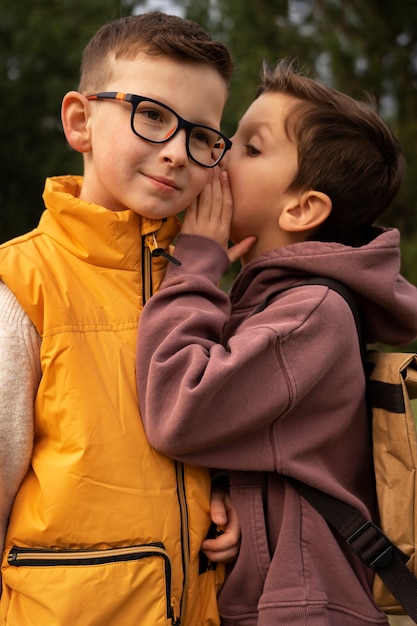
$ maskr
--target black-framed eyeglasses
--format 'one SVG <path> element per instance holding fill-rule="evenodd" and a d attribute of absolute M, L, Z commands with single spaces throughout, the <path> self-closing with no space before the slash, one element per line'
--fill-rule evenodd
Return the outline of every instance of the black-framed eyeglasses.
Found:
<path fill-rule="evenodd" d="M 221 160 L 232 145 L 232 141 L 218 131 L 207 126 L 191 123 L 183 118 L 168 106 L 154 99 L 128 93 L 114 92 L 99 92 L 86 96 L 87 100 L 109 99 L 128 102 L 132 105 L 131 120 L 131 128 L 135 135 L 149 142 L 159 144 L 169 141 L 183 128 L 186 132 L 186 148 L 189 158 L 199 165 L 209 168 L 215 167 Z"/>

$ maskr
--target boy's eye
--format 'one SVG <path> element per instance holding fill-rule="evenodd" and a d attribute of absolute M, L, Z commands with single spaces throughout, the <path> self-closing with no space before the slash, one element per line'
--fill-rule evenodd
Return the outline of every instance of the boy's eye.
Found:
<path fill-rule="evenodd" d="M 162 116 L 161 116 L 160 112 L 154 109 L 143 109 L 138 111 L 141 115 L 147 118 L 152 121 L 160 121 Z"/>
<path fill-rule="evenodd" d="M 252 145 L 250 144 L 245 145 L 248 155 L 253 156 L 259 155 L 260 153 L 260 151 Z"/>
<path fill-rule="evenodd" d="M 191 138 L 194 141 L 211 146 L 213 142 L 213 140 L 211 136 L 206 132 L 202 129 L 197 129 L 193 130 Z"/>

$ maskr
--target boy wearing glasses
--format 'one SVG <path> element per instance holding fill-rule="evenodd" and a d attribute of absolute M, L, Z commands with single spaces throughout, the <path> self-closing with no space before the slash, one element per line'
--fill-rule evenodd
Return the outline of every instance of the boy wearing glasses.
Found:
<path fill-rule="evenodd" d="M 374 513 L 374 488 L 369 418 L 365 396 L 365 376 L 354 318 L 344 298 L 326 286 L 306 284 L 280 293 L 276 291 L 318 276 L 334 278 L 352 290 L 362 311 L 367 342 L 408 343 L 417 335 L 417 289 L 400 275 L 399 231 L 372 226 L 396 195 L 405 168 L 398 141 L 370 107 L 297 73 L 292 66 L 282 61 L 274 68 L 266 68 L 258 96 L 241 119 L 223 166 L 228 170 L 213 180 L 186 214 L 175 252 L 182 266 L 170 267 L 158 293 L 146 303 L 140 322 L 138 361 L 138 385 L 143 422 L 154 448 L 182 461 L 229 469 L 231 492 L 242 527 L 242 547 L 218 599 L 223 626 L 340 626 L 387 625 L 387 618 L 372 601 L 372 572 L 337 538 L 322 516 L 297 492 L 287 476 L 298 479 L 359 508 L 368 517 Z M 216 286 L 236 254 L 234 248 L 228 249 L 229 234 L 234 242 L 250 241 L 254 245 L 242 256 L 243 266 L 228 296 Z"/>
<path fill-rule="evenodd" d="M 85 626 L 89 624 L 116 626 L 218 625 L 216 594 L 220 576 L 214 567 L 200 567 L 199 552 L 210 525 L 210 481 L 206 470 L 172 461 L 151 449 L 142 429 L 135 383 L 135 355 L 138 317 L 145 301 L 157 289 L 170 260 L 169 245 L 179 228 L 175 215 L 189 206 L 206 184 L 212 168 L 221 160 L 231 143 L 218 131 L 233 65 L 227 48 L 193 23 L 157 11 L 108 23 L 91 39 L 84 52 L 79 90 L 64 95 L 61 118 L 69 145 L 84 156 L 84 177 L 67 176 L 47 179 L 44 193 L 45 209 L 37 229 L 0 247 L 0 332 L 2 404 L 0 422 L 0 544 L 4 541 L 0 621 L 13 626 Z M 227 523 L 225 535 L 204 543 L 209 558 L 227 560 L 237 548 L 239 530 L 228 499 L 223 508 L 221 500 L 213 500 L 213 521 Z"/>

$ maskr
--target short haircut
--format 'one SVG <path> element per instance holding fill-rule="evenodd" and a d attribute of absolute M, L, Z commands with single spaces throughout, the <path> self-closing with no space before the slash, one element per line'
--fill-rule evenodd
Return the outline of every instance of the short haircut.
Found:
<path fill-rule="evenodd" d="M 329 195 L 332 202 L 332 210 L 329 216 L 312 237 L 324 241 L 335 241 L 352 245 L 359 245 L 366 239 L 370 227 L 389 205 L 399 190 L 404 175 L 405 163 L 399 142 L 387 126 L 371 107 L 370 103 L 361 102 L 303 75 L 295 69 L 295 64 L 284 59 L 272 68 L 264 64 L 262 77 L 257 96 L 267 92 L 282 93 L 294 98 L 294 104 L 290 107 L 285 126 L 288 137 L 296 142 L 298 154 L 298 172 L 289 187 L 289 191 L 317 190 Z"/>
<path fill-rule="evenodd" d="M 187 63 L 197 63 L 212 66 L 228 84 L 233 70 L 233 63 L 231 55 L 225 44 L 214 39 L 195 22 L 158 11 L 152 11 L 143 14 L 124 17 L 108 23 L 101 27 L 88 43 L 83 53 L 79 91 L 85 93 L 103 90 L 112 76 L 112 61 L 116 59 L 133 60 L 141 53 L 155 56 L 172 58 Z"/>

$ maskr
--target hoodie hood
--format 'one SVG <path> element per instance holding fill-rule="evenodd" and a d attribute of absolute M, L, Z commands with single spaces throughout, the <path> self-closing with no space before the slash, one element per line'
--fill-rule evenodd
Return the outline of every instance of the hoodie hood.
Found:
<path fill-rule="evenodd" d="M 356 296 L 363 315 L 367 342 L 381 342 L 391 345 L 399 345 L 409 343 L 417 337 L 417 288 L 400 275 L 401 260 L 399 246 L 400 236 L 397 229 L 373 228 L 370 242 L 360 247 L 353 247 L 331 242 L 308 241 L 282 247 L 268 252 L 256 258 L 244 267 L 236 280 L 231 293 L 231 298 L 237 307 L 244 294 L 246 307 L 253 294 L 253 305 L 259 304 L 260 289 L 265 295 L 279 284 L 287 285 L 307 277 L 318 276 L 330 277 L 343 283 L 351 289 Z"/>

